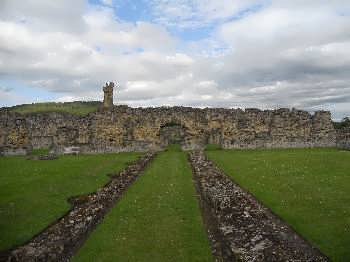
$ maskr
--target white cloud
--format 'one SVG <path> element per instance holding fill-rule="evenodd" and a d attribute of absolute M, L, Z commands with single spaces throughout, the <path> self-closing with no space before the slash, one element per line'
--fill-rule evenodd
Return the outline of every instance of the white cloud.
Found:
<path fill-rule="evenodd" d="M 61 31 L 39 32 L 26 23 L 19 23 L 11 21 L 0 21 L 0 70 L 1 74 L 24 80 L 33 85 L 55 91 L 80 92 L 84 89 L 96 88 L 96 84 L 111 78 L 124 82 L 130 79 L 151 78 L 158 74 L 155 70 L 159 70 L 159 76 L 153 80 L 164 78 L 168 74 L 176 74 L 177 69 L 188 63 L 191 59 L 183 54 L 177 54 L 173 51 L 175 39 L 169 35 L 165 29 L 159 26 L 143 22 L 132 24 L 124 23 L 116 21 L 110 9 L 106 8 L 91 9 L 83 19 L 86 23 L 87 30 L 79 34 Z M 103 23 L 96 22 L 100 16 L 106 18 Z M 78 80 L 86 85 L 75 85 Z"/>
<path fill-rule="evenodd" d="M 122 21 L 115 15 L 111 1 L 105 1 L 103 6 L 90 5 L 83 1 L 29 1 L 7 0 L 0 2 L 0 77 L 18 80 L 26 84 L 56 93 L 59 101 L 102 99 L 101 88 L 105 81 L 114 80 L 118 82 L 116 97 L 117 103 L 127 103 L 134 106 L 165 105 L 181 105 L 235 107 L 239 106 L 268 108 L 292 106 L 308 109 L 331 109 L 338 116 L 350 112 L 345 105 L 350 105 L 350 30 L 350 10 L 348 1 L 270 1 L 240 1 L 236 0 L 204 1 L 170 1 L 152 0 L 152 11 L 156 16 L 153 22 L 138 21 L 134 23 Z M 169 28 L 192 29 L 209 25 L 216 26 L 208 38 L 189 42 L 169 34 Z M 9 100 L 15 103 L 26 100 L 13 98 L 15 93 L 0 89 L 0 103 L 7 104 Z"/>
<path fill-rule="evenodd" d="M 26 24 L 30 27 L 41 32 L 44 31 L 60 30 L 78 33 L 84 30 L 85 26 L 83 22 L 82 16 L 87 8 L 87 3 L 83 0 L 76 0 L 72 1 L 68 0 L 51 1 L 41 0 L 28 0 L 24 1 L 20 0 L 2 0 L 0 3 L 0 14 L 1 20 L 8 21 L 13 21 Z"/>

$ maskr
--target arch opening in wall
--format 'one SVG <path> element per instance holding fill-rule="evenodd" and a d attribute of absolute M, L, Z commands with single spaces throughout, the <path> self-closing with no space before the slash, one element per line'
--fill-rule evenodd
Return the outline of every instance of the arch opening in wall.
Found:
<path fill-rule="evenodd" d="M 178 144 L 182 146 L 184 145 L 185 141 L 185 127 L 182 125 L 175 122 L 170 122 L 160 126 L 160 128 L 159 135 L 162 146 L 167 146 L 173 144 Z"/>

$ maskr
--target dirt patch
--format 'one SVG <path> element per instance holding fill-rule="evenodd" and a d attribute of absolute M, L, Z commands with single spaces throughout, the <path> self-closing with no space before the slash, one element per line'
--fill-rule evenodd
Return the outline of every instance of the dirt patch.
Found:
<path fill-rule="evenodd" d="M 287 223 L 283 221 L 260 203 L 249 193 L 241 188 L 216 167 L 214 163 L 206 158 L 203 152 L 197 151 L 191 153 L 189 157 L 198 191 L 200 195 L 201 205 L 204 209 L 203 213 L 209 233 L 209 239 L 211 238 L 213 254 L 217 257 L 217 261 L 329 261 L 329 259 L 294 231 Z"/>
<path fill-rule="evenodd" d="M 118 174 L 111 176 L 110 182 L 96 192 L 91 194 L 69 199 L 73 206 L 71 210 L 55 222 L 25 244 L 21 246 L 0 254 L 0 261 L 5 261 L 9 262 L 16 261 L 68 261 L 82 245 L 90 234 L 102 220 L 103 218 L 119 199 L 126 190 L 136 179 L 155 156 L 155 153 L 148 153 L 130 165 Z"/>

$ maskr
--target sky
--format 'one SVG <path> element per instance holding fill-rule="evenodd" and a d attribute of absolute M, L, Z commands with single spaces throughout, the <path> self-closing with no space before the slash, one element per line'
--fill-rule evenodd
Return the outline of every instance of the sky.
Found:
<path fill-rule="evenodd" d="M 302 109 L 312 112 L 316 110 L 331 110 L 333 119 L 338 120 L 350 114 L 350 0 L 292 0 L 134 0 L 59 0 L 55 1 L 39 0 L 0 0 L 0 106 L 10 106 L 18 104 L 50 101 L 103 100 L 102 87 L 107 80 L 117 83 L 114 96 L 115 104 L 126 104 L 130 106 L 176 106 L 277 109 L 281 107 Z"/>

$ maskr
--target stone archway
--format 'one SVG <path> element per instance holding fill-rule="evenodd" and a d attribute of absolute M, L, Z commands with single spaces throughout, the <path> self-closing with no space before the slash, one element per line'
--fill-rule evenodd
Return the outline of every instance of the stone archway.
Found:
<path fill-rule="evenodd" d="M 172 144 L 177 144 L 184 145 L 185 141 L 185 127 L 180 124 L 174 122 L 170 122 L 165 124 L 160 127 L 159 135 L 162 146 L 166 146 Z"/>

